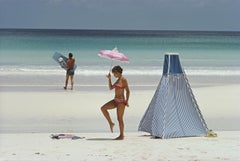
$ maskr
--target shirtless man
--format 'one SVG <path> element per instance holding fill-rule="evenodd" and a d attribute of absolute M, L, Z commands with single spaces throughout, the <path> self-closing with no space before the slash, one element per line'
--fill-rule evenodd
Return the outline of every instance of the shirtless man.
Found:
<path fill-rule="evenodd" d="M 71 82 L 71 90 L 73 90 L 73 86 L 74 82 L 73 78 L 74 76 L 74 71 L 75 59 L 73 58 L 73 54 L 71 53 L 69 53 L 69 58 L 66 63 L 67 65 L 66 71 L 67 69 L 66 75 L 66 79 L 64 88 L 66 91 L 67 87 L 69 78 L 70 76 Z"/>

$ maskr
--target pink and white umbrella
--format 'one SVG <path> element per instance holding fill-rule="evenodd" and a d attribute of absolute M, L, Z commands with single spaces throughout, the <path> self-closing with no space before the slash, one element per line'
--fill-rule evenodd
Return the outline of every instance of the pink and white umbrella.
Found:
<path fill-rule="evenodd" d="M 106 59 L 110 59 L 112 60 L 110 68 L 111 68 L 113 60 L 117 60 L 123 62 L 129 62 L 129 60 L 124 54 L 119 52 L 117 48 L 112 49 L 114 50 L 103 50 L 99 51 L 98 55 L 101 57 L 108 58 Z"/>

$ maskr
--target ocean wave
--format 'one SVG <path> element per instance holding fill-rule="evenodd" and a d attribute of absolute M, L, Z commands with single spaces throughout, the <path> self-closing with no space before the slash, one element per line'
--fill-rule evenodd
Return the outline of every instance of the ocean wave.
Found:
<path fill-rule="evenodd" d="M 61 68 L 56 68 L 56 66 L 24 66 L 26 67 L 20 66 L 0 66 L 0 75 L 53 75 L 61 75 L 65 74 L 65 71 Z M 240 67 L 189 67 L 185 68 L 185 70 L 186 75 L 201 76 L 240 76 Z M 142 75 L 150 75 L 148 76 L 162 75 L 162 69 L 158 67 L 127 67 L 124 71 L 124 75 L 128 75 L 132 76 L 137 75 L 141 76 Z M 98 66 L 91 67 L 85 66 L 80 66 L 75 71 L 76 75 L 88 76 L 92 76 L 105 75 L 109 72 L 109 66 L 100 67 Z"/>

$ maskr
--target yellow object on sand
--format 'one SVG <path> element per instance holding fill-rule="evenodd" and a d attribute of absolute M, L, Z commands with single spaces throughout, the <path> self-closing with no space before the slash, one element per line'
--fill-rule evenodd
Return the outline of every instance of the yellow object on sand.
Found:
<path fill-rule="evenodd" d="M 206 135 L 206 137 L 217 137 L 217 133 L 216 133 L 211 130 L 210 129 Z"/>

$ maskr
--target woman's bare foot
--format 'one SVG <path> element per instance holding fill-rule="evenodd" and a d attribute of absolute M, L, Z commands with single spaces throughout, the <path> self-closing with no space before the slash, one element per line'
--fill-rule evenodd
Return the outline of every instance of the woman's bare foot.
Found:
<path fill-rule="evenodd" d="M 115 124 L 113 123 L 110 124 L 110 129 L 113 134 L 113 128 Z"/>
<path fill-rule="evenodd" d="M 121 135 L 116 138 L 114 139 L 117 140 L 123 140 L 124 138 L 125 137 Z"/>

